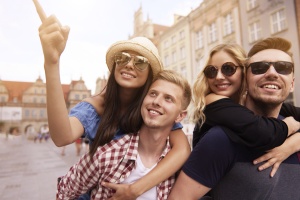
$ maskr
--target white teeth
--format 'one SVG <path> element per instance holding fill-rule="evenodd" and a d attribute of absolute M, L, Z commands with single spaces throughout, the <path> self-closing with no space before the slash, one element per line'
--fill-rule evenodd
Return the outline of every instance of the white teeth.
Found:
<path fill-rule="evenodd" d="M 135 78 L 131 75 L 126 73 L 122 73 L 123 76 L 130 78 Z"/>
<path fill-rule="evenodd" d="M 217 85 L 218 88 L 227 88 L 228 87 L 227 83 L 226 85 Z"/>
<path fill-rule="evenodd" d="M 150 113 L 153 114 L 161 114 L 159 113 L 158 112 L 153 110 L 149 110 Z"/>
<path fill-rule="evenodd" d="M 274 85 L 264 85 L 264 88 L 273 89 L 278 89 L 278 86 Z"/>

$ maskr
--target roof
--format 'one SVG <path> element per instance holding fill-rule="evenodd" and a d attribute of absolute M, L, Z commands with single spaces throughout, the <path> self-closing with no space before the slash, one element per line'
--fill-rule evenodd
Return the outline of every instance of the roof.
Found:
<path fill-rule="evenodd" d="M 10 81 L 6 81 L 2 80 L 3 85 L 7 88 L 9 96 L 8 102 L 12 102 L 13 100 L 13 99 L 17 98 L 18 102 L 21 102 L 22 100 L 22 96 L 25 91 L 34 84 L 32 83 L 34 82 L 24 82 Z"/>
<path fill-rule="evenodd" d="M 1 81 L 6 88 L 7 88 L 9 96 L 8 101 L 8 102 L 12 102 L 16 97 L 18 101 L 18 102 L 22 102 L 22 99 L 23 93 L 35 84 L 35 82 L 29 82 L 13 81 L 9 81 L 1 80 Z M 66 84 L 62 84 L 62 87 L 64 95 L 65 100 L 67 100 L 68 94 L 70 90 L 70 85 Z M 37 79 L 38 82 L 41 79 Z M 74 82 L 73 83 L 74 85 Z"/>

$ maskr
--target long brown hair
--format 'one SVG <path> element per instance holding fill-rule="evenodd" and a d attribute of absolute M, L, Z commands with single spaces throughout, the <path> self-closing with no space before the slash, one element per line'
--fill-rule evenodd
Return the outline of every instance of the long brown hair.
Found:
<path fill-rule="evenodd" d="M 146 82 L 142 87 L 137 89 L 138 91 L 132 102 L 129 107 L 125 110 L 124 114 L 120 115 L 121 106 L 120 102 L 119 91 L 119 84 L 116 82 L 114 73 L 115 69 L 115 63 L 110 74 L 106 88 L 106 91 L 104 99 L 105 104 L 103 113 L 101 117 L 101 121 L 98 128 L 94 141 L 91 145 L 90 152 L 91 157 L 96 151 L 99 146 L 102 146 L 112 140 L 117 130 L 120 129 L 124 133 L 133 133 L 137 132 L 140 128 L 143 122 L 140 109 L 144 98 L 146 95 L 151 84 L 153 79 L 153 75 L 152 68 L 150 68 L 148 76 Z"/>

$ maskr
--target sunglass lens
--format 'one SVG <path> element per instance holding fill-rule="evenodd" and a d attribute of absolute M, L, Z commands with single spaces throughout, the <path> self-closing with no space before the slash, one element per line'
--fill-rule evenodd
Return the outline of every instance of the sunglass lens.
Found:
<path fill-rule="evenodd" d="M 217 69 L 213 66 L 208 66 L 204 69 L 204 73 L 206 77 L 211 79 L 216 77 L 217 73 L 218 73 L 218 69 Z"/>
<path fill-rule="evenodd" d="M 236 72 L 236 68 L 238 68 L 233 64 L 235 63 L 228 62 L 226 64 L 225 62 L 222 66 L 221 70 L 223 74 L 227 76 L 231 76 Z"/>
<path fill-rule="evenodd" d="M 265 62 L 254 62 L 256 63 L 252 63 L 250 64 L 251 70 L 252 73 L 257 75 L 258 74 L 262 74 L 266 72 L 269 68 L 269 64 Z"/>
<path fill-rule="evenodd" d="M 281 61 L 274 63 L 275 66 L 274 66 L 277 72 L 281 74 L 286 75 L 291 73 L 293 69 L 293 64 L 289 62 L 281 62 L 283 61 L 279 62 Z"/>
<path fill-rule="evenodd" d="M 146 58 L 142 56 L 135 56 L 134 63 L 135 63 L 135 67 L 139 70 L 142 71 L 146 69 L 149 65 L 149 63 L 147 59 L 148 58 Z"/>
<path fill-rule="evenodd" d="M 124 66 L 125 65 L 129 62 L 130 62 L 131 58 L 130 54 L 123 52 L 118 52 L 120 53 L 116 53 L 115 56 L 115 63 L 120 66 Z"/>

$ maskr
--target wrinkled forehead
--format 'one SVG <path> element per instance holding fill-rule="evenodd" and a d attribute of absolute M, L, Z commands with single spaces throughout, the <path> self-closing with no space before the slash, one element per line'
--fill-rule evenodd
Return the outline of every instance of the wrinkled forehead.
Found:
<path fill-rule="evenodd" d="M 257 62 L 262 61 L 268 61 L 272 62 L 279 61 L 283 61 L 292 62 L 292 60 L 291 56 L 284 52 L 280 50 L 276 49 L 266 49 L 261 51 L 260 51 L 255 54 L 249 59 L 249 63 Z"/>

